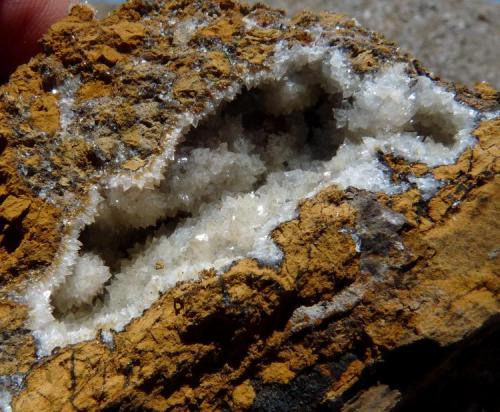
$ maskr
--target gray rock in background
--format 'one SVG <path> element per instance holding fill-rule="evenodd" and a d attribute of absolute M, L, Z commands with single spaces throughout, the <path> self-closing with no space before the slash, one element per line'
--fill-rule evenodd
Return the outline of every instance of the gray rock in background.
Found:
<path fill-rule="evenodd" d="M 336 11 L 355 17 L 363 26 L 384 34 L 387 38 L 396 42 L 405 50 L 410 52 L 421 61 L 431 70 L 449 80 L 457 81 L 471 85 L 479 81 L 487 81 L 500 90 L 500 0 L 260 0 L 260 1 L 285 10 L 291 15 L 303 9 Z M 101 16 L 111 8 L 110 3 L 117 3 L 121 0 L 95 0 L 90 3 L 106 3 L 97 6 Z M 253 4 L 259 0 L 246 0 Z"/>
<path fill-rule="evenodd" d="M 264 0 L 271 6 L 281 8 L 292 14 L 304 9 L 336 11 L 355 17 L 363 26 L 384 34 L 387 38 L 396 42 L 405 50 L 411 52 L 431 70 L 447 79 L 462 82 L 470 85 L 478 81 L 488 81 L 498 89 L 500 88 L 500 1 L 496 0 L 325 0 Z M 250 0 L 252 4 L 257 0 Z"/>

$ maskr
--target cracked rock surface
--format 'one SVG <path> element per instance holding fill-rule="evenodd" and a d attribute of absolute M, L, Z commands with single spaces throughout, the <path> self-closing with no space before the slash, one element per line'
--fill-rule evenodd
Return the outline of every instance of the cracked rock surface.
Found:
<path fill-rule="evenodd" d="M 500 367 L 499 186 L 498 169 L 500 126 L 498 93 L 484 82 L 471 91 L 433 76 L 413 57 L 400 52 L 396 45 L 340 14 L 302 12 L 291 19 L 266 5 L 246 6 L 230 0 L 192 1 L 135 1 L 128 3 L 103 20 L 94 20 L 91 9 L 76 5 L 68 17 L 53 26 L 42 42 L 44 52 L 19 68 L 0 89 L 0 407 L 7 411 L 176 410 L 337 410 L 341 411 L 438 410 L 495 410 L 499 404 Z"/>

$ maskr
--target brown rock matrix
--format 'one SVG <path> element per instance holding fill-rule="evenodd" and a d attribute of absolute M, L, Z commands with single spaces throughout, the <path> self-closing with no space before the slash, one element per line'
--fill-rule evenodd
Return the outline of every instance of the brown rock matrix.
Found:
<path fill-rule="evenodd" d="M 347 411 L 495 410 L 500 404 L 499 147 L 500 135 L 499 94 L 484 82 L 471 91 L 431 76 L 412 55 L 402 54 L 396 45 L 340 14 L 302 12 L 291 18 L 263 5 L 250 6 L 231 1 L 133 0 L 99 21 L 88 7 L 74 6 L 69 16 L 54 25 L 42 40 L 43 52 L 18 69 L 0 91 L 0 407 L 12 411 L 178 410 Z"/>

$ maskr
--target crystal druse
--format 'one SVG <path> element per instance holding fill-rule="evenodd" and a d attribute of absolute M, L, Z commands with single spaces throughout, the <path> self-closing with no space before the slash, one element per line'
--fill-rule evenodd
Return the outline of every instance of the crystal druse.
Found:
<path fill-rule="evenodd" d="M 484 83 L 471 90 L 434 78 L 418 62 L 375 33 L 367 31 L 350 18 L 336 14 L 304 12 L 292 18 L 262 5 L 248 6 L 227 0 L 201 2 L 136 0 L 99 21 L 86 6 L 75 6 L 68 17 L 52 27 L 41 43 L 45 51 L 20 68 L 0 90 L 0 309 L 2 333 L 0 360 L 0 405 L 7 410 L 97 410 L 111 408 L 151 410 L 183 409 L 288 410 L 307 404 L 311 409 L 374 408 L 433 404 L 434 396 L 426 377 L 450 354 L 464 358 L 450 369 L 484 361 L 463 355 L 464 349 L 479 343 L 486 353 L 494 347 L 499 334 L 498 225 L 498 94 Z M 421 341 L 437 346 L 424 372 L 411 369 L 412 358 L 428 358 Z M 398 382 L 398 362 L 410 364 L 406 378 L 423 395 L 415 401 L 415 389 L 389 383 Z M 473 392 L 462 400 L 488 406 L 493 397 L 475 398 Z M 435 376 L 446 394 L 454 384 Z M 410 348 L 406 359 L 398 350 Z"/>

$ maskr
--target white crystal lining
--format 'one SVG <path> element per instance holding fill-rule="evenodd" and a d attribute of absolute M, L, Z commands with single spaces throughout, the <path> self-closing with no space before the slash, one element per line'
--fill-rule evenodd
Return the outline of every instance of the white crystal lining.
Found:
<path fill-rule="evenodd" d="M 113 176 L 99 188 L 92 188 L 87 211 L 74 222 L 68 222 L 71 231 L 64 241 L 60 256 L 49 277 L 29 289 L 24 298 L 31 308 L 29 326 L 37 340 L 39 355 L 46 355 L 55 347 L 94 338 L 98 330 L 120 330 L 133 318 L 138 316 L 154 302 L 160 294 L 180 281 L 195 279 L 200 270 L 212 268 L 219 270 L 242 257 L 254 257 L 269 265 L 280 264 L 281 252 L 268 236 L 272 229 L 295 216 L 298 201 L 331 184 L 396 194 L 406 189 L 405 185 L 395 185 L 377 155 L 377 151 L 390 152 L 409 160 L 433 166 L 452 163 L 465 148 L 474 142 L 471 133 L 476 115 L 473 110 L 456 102 L 453 96 L 422 76 L 412 80 L 406 73 L 404 63 L 387 67 L 378 74 L 362 77 L 353 72 L 341 50 L 319 46 L 289 48 L 282 42 L 277 48 L 271 72 L 246 78 L 247 89 L 259 88 L 261 107 L 271 115 L 285 116 L 287 120 L 286 132 L 269 134 L 265 129 L 246 130 L 238 113 L 215 117 L 199 131 L 191 133 L 201 144 L 192 144 L 189 137 L 177 154 L 172 145 L 141 172 Z M 180 211 L 185 213 L 173 229 L 161 226 L 151 230 L 147 239 L 130 251 L 128 258 L 119 260 L 112 276 L 105 264 L 106 257 L 81 249 L 80 232 L 91 224 L 95 234 L 107 232 L 119 236 L 122 231 L 155 225 L 156 221 L 176 217 Z M 322 110 L 322 128 L 313 131 L 313 138 L 320 142 L 313 148 L 309 143 L 311 128 L 307 129 L 301 113 L 315 103 L 320 95 L 341 93 L 341 98 L 329 120 L 323 117 L 328 108 Z M 232 101 L 242 90 L 235 85 L 199 118 L 189 114 L 181 117 L 170 141 L 175 142 L 192 126 L 211 113 L 222 100 Z M 411 181 L 428 193 L 439 188 L 430 176 Z M 419 135 L 419 130 L 439 130 L 432 136 Z M 329 156 L 325 158 L 314 152 L 323 149 Z M 61 313 L 54 317 L 54 304 Z M 99 244 L 90 242 L 89 249 Z"/>

